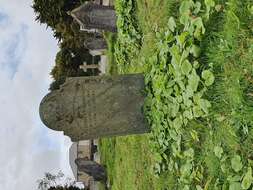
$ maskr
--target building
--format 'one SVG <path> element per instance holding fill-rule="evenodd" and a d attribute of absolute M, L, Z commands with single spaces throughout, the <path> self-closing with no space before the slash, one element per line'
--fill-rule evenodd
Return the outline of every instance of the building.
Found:
<path fill-rule="evenodd" d="M 92 177 L 91 177 L 87 174 L 78 170 L 75 160 L 78 158 L 86 158 L 89 160 L 94 160 L 94 153 L 97 152 L 97 145 L 94 145 L 94 141 L 92 140 L 83 140 L 85 141 L 74 142 L 71 146 L 69 150 L 69 161 L 73 174 L 75 178 L 75 181 L 79 182 L 83 182 L 86 186 L 91 182 L 88 181 L 92 180 Z"/>

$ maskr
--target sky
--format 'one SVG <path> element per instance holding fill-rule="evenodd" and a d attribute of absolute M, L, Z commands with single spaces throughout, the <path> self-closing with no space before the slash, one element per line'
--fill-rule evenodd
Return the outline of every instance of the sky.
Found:
<path fill-rule="evenodd" d="M 71 144 L 71 140 L 60 132 L 52 131 L 43 125 L 39 117 L 39 104 L 44 95 L 48 94 L 48 89 L 51 79 L 49 73 L 54 64 L 54 59 L 58 49 L 57 42 L 53 37 L 52 32 L 43 25 L 38 24 L 35 20 L 35 16 L 31 7 L 32 0 L 0 0 L 0 148 L 0 190 L 35 190 L 37 186 L 36 180 L 42 178 L 45 172 L 56 172 L 62 170 L 66 176 L 73 177 L 68 162 L 68 149 Z"/>

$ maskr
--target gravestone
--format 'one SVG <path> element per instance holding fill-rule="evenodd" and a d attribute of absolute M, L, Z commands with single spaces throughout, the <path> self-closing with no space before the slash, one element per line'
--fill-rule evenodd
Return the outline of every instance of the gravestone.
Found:
<path fill-rule="evenodd" d="M 81 27 L 90 30 L 95 29 L 113 32 L 117 31 L 116 23 L 117 17 L 116 19 L 116 14 L 113 6 L 105 6 L 96 4 L 92 2 L 86 2 L 79 7 L 71 11 L 71 16 L 78 22 Z"/>
<path fill-rule="evenodd" d="M 84 172 L 84 173 L 88 174 L 88 175 L 93 177 L 95 181 L 103 181 L 105 182 L 107 178 L 106 173 L 106 172 L 103 166 L 99 164 L 94 161 L 85 159 L 86 158 L 78 158 L 75 160 L 76 166 L 77 164 L 78 171 Z"/>
<path fill-rule="evenodd" d="M 85 40 L 84 45 L 87 49 L 92 50 L 105 50 L 107 48 L 107 44 L 105 40 L 103 38 L 97 37 L 93 37 L 95 38 L 89 38 Z"/>
<path fill-rule="evenodd" d="M 98 50 L 89 50 L 89 54 L 93 56 L 93 57 L 100 56 L 104 55 L 106 51 L 105 49 L 100 49 Z"/>
<path fill-rule="evenodd" d="M 99 64 L 89 64 L 88 66 L 87 62 L 83 62 L 83 65 L 80 65 L 79 68 L 83 70 L 85 72 L 87 72 L 88 69 L 99 69 Z"/>
<path fill-rule="evenodd" d="M 93 0 L 93 3 L 100 5 L 102 4 L 103 0 Z"/>
<path fill-rule="evenodd" d="M 142 110 L 144 100 L 144 96 L 143 92 L 144 88 L 144 78 L 142 74 L 130 74 L 132 75 L 112 76 L 104 76 L 82 77 L 68 78 L 64 84 L 57 90 L 51 92 L 45 96 L 40 105 L 40 115 L 41 119 L 46 126 L 54 130 L 62 131 L 71 138 L 71 140 L 75 142 L 81 140 L 95 139 L 100 137 L 136 134 L 141 134 L 149 131 L 149 129 L 143 115 Z"/>

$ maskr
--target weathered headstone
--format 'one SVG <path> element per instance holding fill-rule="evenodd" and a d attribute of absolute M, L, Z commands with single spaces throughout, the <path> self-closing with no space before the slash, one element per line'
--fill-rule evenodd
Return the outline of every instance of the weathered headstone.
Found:
<path fill-rule="evenodd" d="M 106 172 L 103 166 L 99 164 L 94 161 L 88 160 L 84 158 L 79 158 L 75 160 L 76 166 L 77 164 L 78 171 L 84 172 L 85 173 L 93 177 L 95 181 L 106 181 L 107 178 L 106 173 Z"/>
<path fill-rule="evenodd" d="M 84 45 L 87 49 L 92 50 L 105 50 L 107 48 L 107 44 L 105 40 L 103 38 L 99 37 L 92 37 L 94 38 L 89 38 L 85 40 Z"/>
<path fill-rule="evenodd" d="M 86 2 L 79 7 L 71 11 L 71 16 L 80 24 L 81 28 L 85 28 L 89 30 L 92 29 L 96 29 L 114 32 L 116 32 L 117 28 L 116 27 L 116 14 L 113 6 L 105 6 L 96 4 L 92 2 Z"/>
<path fill-rule="evenodd" d="M 144 78 L 142 74 L 130 74 L 132 75 L 112 76 L 78 77 L 72 78 L 68 78 L 64 84 L 57 90 L 53 91 L 46 96 L 45 96 L 40 105 L 40 116 L 45 125 L 52 129 L 60 131 L 64 131 L 64 134 L 69 136 L 74 142 L 81 140 L 94 139 L 102 137 L 123 135 L 138 134 L 149 132 L 149 128 L 146 123 L 142 110 L 144 100 L 144 96 L 143 92 L 144 88 Z"/>

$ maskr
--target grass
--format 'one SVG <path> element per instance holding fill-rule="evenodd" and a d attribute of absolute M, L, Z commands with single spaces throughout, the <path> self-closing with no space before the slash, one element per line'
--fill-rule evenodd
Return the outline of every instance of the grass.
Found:
<path fill-rule="evenodd" d="M 133 135 L 128 137 L 121 137 L 106 139 L 101 139 L 99 146 L 100 147 L 101 157 L 102 158 L 101 162 L 105 165 L 108 172 L 109 181 L 112 190 L 129 189 L 140 190 L 144 190 L 163 189 L 163 187 L 166 187 L 167 176 L 165 175 L 162 181 L 160 176 L 160 178 L 156 177 L 152 174 L 152 170 L 150 166 L 154 163 L 153 154 L 150 148 L 149 143 L 149 135 L 145 135 L 137 136 Z"/>
<path fill-rule="evenodd" d="M 150 147 L 150 135 L 137 135 L 139 136 L 122 137 L 101 139 L 99 147 L 103 164 L 107 167 L 108 175 L 112 190 L 122 190 L 126 189 L 139 190 L 143 190 L 164 189 L 167 185 L 167 173 L 159 177 L 155 177 L 151 167 L 154 163 L 153 154 Z M 136 54 L 147 55 L 153 51 L 150 48 L 152 45 L 154 37 L 154 32 L 150 30 L 154 26 L 150 25 L 149 19 L 154 20 L 158 27 L 162 27 L 165 23 L 168 17 L 167 12 L 168 5 L 163 1 L 147 1 L 141 0 L 137 2 L 137 17 L 139 25 L 139 29 L 143 32 L 143 40 L 142 48 L 137 50 Z M 135 56 L 128 65 L 123 63 L 124 67 L 114 62 L 110 62 L 110 74 L 143 72 L 146 68 L 139 64 L 141 56 Z M 109 58 L 114 56 L 114 49 L 110 47 L 115 47 L 115 43 L 109 36 L 108 40 L 109 44 L 109 52 L 108 50 Z M 115 61 L 115 58 L 111 59 Z"/>
<path fill-rule="evenodd" d="M 169 93 L 167 85 L 172 80 L 171 75 L 168 71 L 171 63 L 171 54 L 164 51 L 172 45 L 166 42 L 164 35 L 168 33 L 168 21 L 170 16 L 179 17 L 178 9 L 181 1 L 173 0 L 169 1 L 161 0 L 116 0 L 118 9 L 130 2 L 134 5 L 131 11 L 135 13 L 121 18 L 132 20 L 130 24 L 123 20 L 124 25 L 137 27 L 125 30 L 124 35 L 119 34 L 116 42 L 112 40 L 109 47 L 115 47 L 110 49 L 111 57 L 116 56 L 115 61 L 110 65 L 114 68 L 112 74 L 142 72 L 146 75 L 147 89 L 147 96 L 152 101 L 147 101 L 146 115 L 152 128 L 152 133 L 148 135 L 121 137 L 110 139 L 102 139 L 100 143 L 102 159 L 107 168 L 112 190 L 136 189 L 153 190 L 184 190 L 221 190 L 236 190 L 252 188 L 252 181 L 253 153 L 252 149 L 253 139 L 253 125 L 252 121 L 253 115 L 253 29 L 253 3 L 249 0 L 242 1 L 230 0 L 217 0 L 210 17 L 205 23 L 206 32 L 201 39 L 195 41 L 201 48 L 200 58 L 195 59 L 201 64 L 196 73 L 201 77 L 201 72 L 206 69 L 211 70 L 215 77 L 214 85 L 206 86 L 202 97 L 210 101 L 212 106 L 205 115 L 191 119 L 185 124 L 179 127 L 183 134 L 172 136 L 170 130 L 178 126 L 178 122 L 172 123 L 168 116 L 171 111 L 167 103 L 169 98 L 162 96 Z M 127 49 L 119 45 L 129 38 L 132 39 Z M 180 146 L 175 151 L 175 145 L 172 139 L 180 137 Z M 197 93 L 204 85 L 199 84 Z M 181 110 L 178 113 L 181 118 Z M 204 0 L 200 2 L 204 5 Z M 152 170 L 155 165 L 156 170 Z"/>
<path fill-rule="evenodd" d="M 105 40 L 106 39 L 108 46 L 106 53 L 106 55 L 108 59 L 109 66 L 107 67 L 109 68 L 106 72 L 111 74 L 112 75 L 116 75 L 118 72 L 118 70 L 114 54 L 115 51 L 113 50 L 115 49 L 116 35 L 112 33 L 105 33 L 104 36 Z"/>

